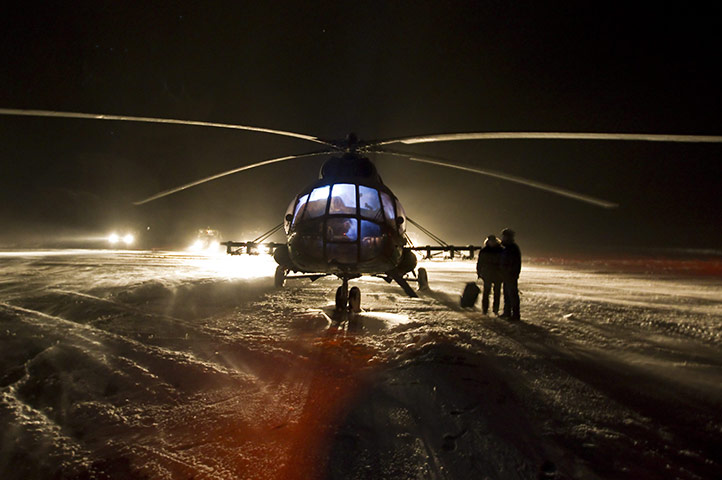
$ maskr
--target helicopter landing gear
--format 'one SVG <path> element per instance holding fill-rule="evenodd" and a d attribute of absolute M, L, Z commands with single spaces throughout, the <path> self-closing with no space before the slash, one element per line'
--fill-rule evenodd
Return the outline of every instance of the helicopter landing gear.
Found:
<path fill-rule="evenodd" d="M 283 266 L 279 265 L 278 265 L 275 272 L 274 279 L 274 284 L 276 288 L 281 288 L 284 286 L 286 277 L 286 270 Z"/>
<path fill-rule="evenodd" d="M 406 278 L 396 270 L 392 270 L 386 274 L 388 278 L 396 282 L 404 291 L 410 298 L 418 298 L 418 294 L 416 292 L 409 284 Z"/>
<path fill-rule="evenodd" d="M 350 312 L 357 313 L 361 312 L 361 293 L 358 287 L 355 286 L 350 289 L 349 294 L 348 307 Z"/>
<path fill-rule="evenodd" d="M 336 312 L 345 312 L 349 311 L 353 313 L 357 313 L 361 311 L 361 293 L 359 288 L 355 286 L 349 290 L 347 278 L 342 278 L 342 285 L 337 288 L 336 295 Z"/>
<path fill-rule="evenodd" d="M 346 311 L 348 304 L 349 293 L 348 284 L 348 278 L 342 278 L 342 285 L 337 288 L 336 295 L 336 311 Z"/>
<path fill-rule="evenodd" d="M 419 268 L 418 271 L 417 278 L 419 289 L 420 290 L 427 290 L 429 287 L 428 274 L 426 269 L 424 268 Z"/>

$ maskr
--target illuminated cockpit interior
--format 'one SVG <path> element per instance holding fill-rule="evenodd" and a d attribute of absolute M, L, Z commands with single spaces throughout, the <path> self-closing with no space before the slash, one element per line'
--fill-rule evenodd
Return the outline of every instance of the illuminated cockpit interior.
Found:
<path fill-rule="evenodd" d="M 322 185 L 299 197 L 288 207 L 286 225 L 288 233 L 296 233 L 299 242 L 294 245 L 306 255 L 315 256 L 317 260 L 324 260 L 341 264 L 350 264 L 372 260 L 380 255 L 384 247 L 382 231 L 396 229 L 403 235 L 405 227 L 405 214 L 400 204 L 389 194 L 372 187 L 350 183 L 338 183 L 330 185 Z M 402 217 L 404 221 L 397 221 L 397 217 Z"/>

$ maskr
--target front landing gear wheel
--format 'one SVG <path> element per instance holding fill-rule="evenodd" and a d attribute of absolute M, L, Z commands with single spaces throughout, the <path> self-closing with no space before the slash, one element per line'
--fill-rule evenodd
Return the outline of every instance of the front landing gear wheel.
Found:
<path fill-rule="evenodd" d="M 429 287 L 428 274 L 426 269 L 424 268 L 419 268 L 417 278 L 418 282 L 419 290 L 427 290 Z"/>
<path fill-rule="evenodd" d="M 347 286 L 339 286 L 336 292 L 336 311 L 344 311 L 347 309 L 348 301 L 348 291 Z"/>
<path fill-rule="evenodd" d="M 359 287 L 352 287 L 349 292 L 348 309 L 353 313 L 357 313 L 361 312 L 361 293 Z"/>
<path fill-rule="evenodd" d="M 284 286 L 286 277 L 286 271 L 280 264 L 276 269 L 274 277 L 274 284 L 276 288 L 281 288 Z"/>

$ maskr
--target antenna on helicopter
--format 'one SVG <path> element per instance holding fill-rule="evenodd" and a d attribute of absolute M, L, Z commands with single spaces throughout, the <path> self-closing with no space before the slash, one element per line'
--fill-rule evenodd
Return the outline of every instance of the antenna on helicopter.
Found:
<path fill-rule="evenodd" d="M 346 139 L 346 148 L 348 152 L 355 152 L 357 148 L 359 145 L 359 141 L 357 135 L 353 132 L 351 132 L 347 134 Z"/>

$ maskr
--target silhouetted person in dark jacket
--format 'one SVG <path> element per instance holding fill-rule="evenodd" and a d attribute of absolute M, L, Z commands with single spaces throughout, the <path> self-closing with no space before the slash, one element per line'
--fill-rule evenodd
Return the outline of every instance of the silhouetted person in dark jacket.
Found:
<path fill-rule="evenodd" d="M 515 232 L 509 229 L 502 230 L 502 244 L 504 248 L 501 257 L 501 270 L 503 283 L 504 303 L 504 310 L 502 316 L 508 318 L 515 320 L 520 320 L 520 302 L 518 286 L 518 280 L 521 269 L 521 252 L 518 246 L 515 242 Z"/>
<path fill-rule="evenodd" d="M 483 281 L 482 309 L 484 314 L 487 314 L 489 309 L 489 296 L 493 289 L 493 313 L 498 315 L 499 311 L 502 280 L 501 267 L 501 257 L 503 252 L 503 248 L 495 235 L 489 235 L 485 241 L 484 246 L 480 251 L 477 263 L 477 274 Z"/>

